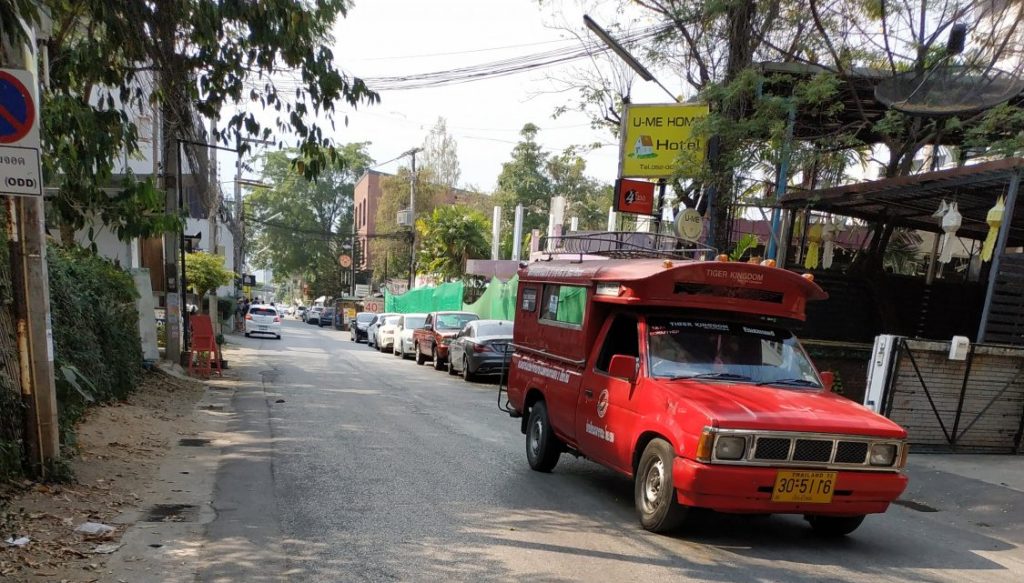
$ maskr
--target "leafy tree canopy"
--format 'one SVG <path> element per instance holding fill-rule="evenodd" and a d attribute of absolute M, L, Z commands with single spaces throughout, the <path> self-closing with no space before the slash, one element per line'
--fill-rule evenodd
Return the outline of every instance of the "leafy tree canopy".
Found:
<path fill-rule="evenodd" d="M 366 149 L 369 143 L 351 143 L 337 148 L 338 155 L 329 162 L 315 181 L 296 171 L 292 162 L 295 151 L 276 151 L 264 156 L 262 180 L 271 187 L 257 190 L 246 197 L 246 219 L 250 234 L 254 265 L 260 268 L 271 267 L 278 273 L 302 276 L 313 288 L 319 281 L 330 288 L 340 287 L 340 268 L 337 255 L 348 251 L 353 225 L 353 200 L 355 184 L 373 163 Z M 339 289 L 327 289 L 334 294 Z"/>
<path fill-rule="evenodd" d="M 490 246 L 487 235 L 491 223 L 484 215 L 463 205 L 437 207 L 430 216 L 417 220 L 416 228 L 420 236 L 418 271 L 435 277 L 444 281 L 453 281 L 465 278 L 467 261 L 471 259 L 483 259 L 489 256 Z"/>
<path fill-rule="evenodd" d="M 201 251 L 187 254 L 185 263 L 187 284 L 193 289 L 198 296 L 203 297 L 220 287 L 232 283 L 236 275 L 224 266 L 224 257 Z"/>

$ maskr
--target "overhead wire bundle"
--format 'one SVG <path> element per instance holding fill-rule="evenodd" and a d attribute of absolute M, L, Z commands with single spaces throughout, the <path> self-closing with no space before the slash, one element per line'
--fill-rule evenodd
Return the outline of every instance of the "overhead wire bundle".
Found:
<path fill-rule="evenodd" d="M 601 42 L 589 41 L 581 45 L 577 44 L 570 46 L 447 70 L 407 75 L 363 78 L 367 85 L 377 91 L 390 91 L 418 89 L 454 85 L 491 78 L 501 77 L 565 63 L 588 57 L 611 50 Z M 619 40 L 621 44 L 628 47 L 657 37 L 665 32 L 668 26 L 663 24 L 624 34 Z"/>

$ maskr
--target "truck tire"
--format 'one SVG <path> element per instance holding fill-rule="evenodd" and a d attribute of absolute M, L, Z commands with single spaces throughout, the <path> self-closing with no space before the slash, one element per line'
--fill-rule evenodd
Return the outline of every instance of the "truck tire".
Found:
<path fill-rule="evenodd" d="M 845 536 L 851 533 L 858 528 L 865 519 L 864 515 L 844 517 L 826 516 L 808 516 L 807 519 L 811 527 L 815 533 L 828 538 L 836 538 Z"/>
<path fill-rule="evenodd" d="M 436 346 L 432 348 L 433 368 L 438 371 L 444 370 L 444 363 L 440 359 L 437 353 Z"/>
<path fill-rule="evenodd" d="M 539 472 L 551 472 L 557 464 L 561 454 L 561 444 L 551 429 L 544 401 L 538 401 L 530 409 L 526 439 L 526 451 L 529 464 L 532 469 Z"/>
<path fill-rule="evenodd" d="M 414 345 L 415 353 L 415 360 L 417 365 L 423 365 L 426 360 L 420 349 L 419 343 Z"/>
<path fill-rule="evenodd" d="M 655 438 L 646 447 L 641 457 L 634 479 L 634 489 L 635 505 L 642 526 L 647 530 L 658 533 L 667 532 L 677 528 L 686 517 L 688 510 L 677 501 L 672 472 L 675 454 L 671 445 L 663 439 Z"/>

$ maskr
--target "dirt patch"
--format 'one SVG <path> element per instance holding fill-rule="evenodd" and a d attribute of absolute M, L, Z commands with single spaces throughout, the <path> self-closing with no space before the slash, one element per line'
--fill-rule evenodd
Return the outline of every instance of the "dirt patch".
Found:
<path fill-rule="evenodd" d="M 178 379 L 158 371 L 146 375 L 140 388 L 127 401 L 94 408 L 89 411 L 77 429 L 77 455 L 70 463 L 75 476 L 75 482 L 61 485 L 26 482 L 12 487 L 6 494 L 12 497 L 0 519 L 0 580 L 33 582 L 40 581 L 80 582 L 109 580 L 105 554 L 118 546 L 127 524 L 117 524 L 119 516 L 138 507 L 141 497 L 153 481 L 169 446 L 196 434 L 195 404 L 204 395 L 204 386 L 200 382 Z M 112 532 L 89 535 L 74 532 L 75 528 L 86 522 L 96 522 L 115 527 Z M 24 536 L 32 541 L 22 547 L 13 547 L 4 542 L 10 537 L 17 539 Z"/>

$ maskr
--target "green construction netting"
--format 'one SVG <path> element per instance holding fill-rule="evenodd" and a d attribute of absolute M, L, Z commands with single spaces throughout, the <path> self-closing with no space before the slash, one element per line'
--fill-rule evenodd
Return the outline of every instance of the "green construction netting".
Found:
<path fill-rule="evenodd" d="M 396 313 L 423 313 L 441 310 L 458 310 L 462 309 L 464 286 L 463 282 L 455 282 L 442 284 L 436 287 L 426 287 L 415 289 L 399 295 L 392 295 L 385 290 L 385 311 Z"/>
<path fill-rule="evenodd" d="M 477 301 L 471 304 L 465 304 L 462 309 L 476 314 L 482 319 L 490 319 L 513 320 L 515 313 L 515 307 L 518 284 L 518 276 L 514 276 L 510 281 L 504 282 L 497 278 L 492 278 L 485 291 Z"/>
<path fill-rule="evenodd" d="M 575 324 L 582 324 L 586 306 L 586 288 L 574 286 L 562 286 L 559 290 L 559 296 L 557 308 L 557 321 Z"/>

